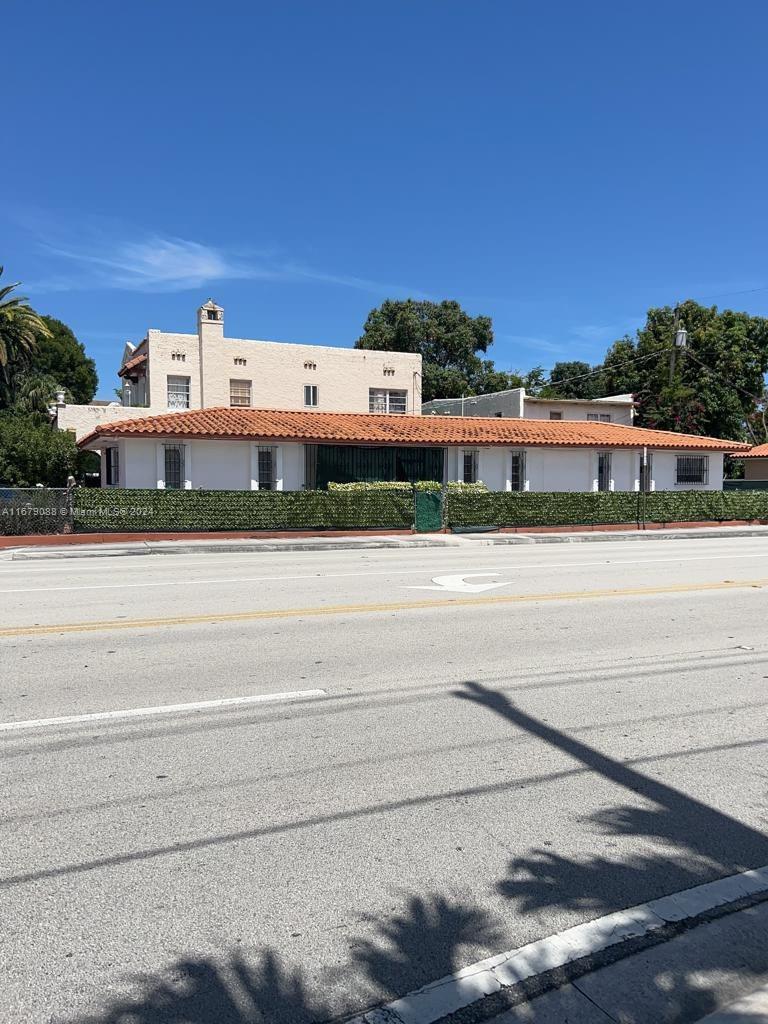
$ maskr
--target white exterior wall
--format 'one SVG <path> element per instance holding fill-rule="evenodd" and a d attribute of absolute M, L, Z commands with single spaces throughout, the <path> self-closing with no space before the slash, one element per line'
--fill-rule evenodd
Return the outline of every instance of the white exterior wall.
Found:
<path fill-rule="evenodd" d="M 260 444 L 247 441 L 218 441 L 190 440 L 185 443 L 185 473 L 188 489 L 235 490 L 257 489 L 257 452 Z M 155 489 L 164 487 L 164 444 L 177 442 L 168 439 L 125 438 L 103 443 L 102 452 L 102 486 L 106 487 L 104 448 L 117 447 L 119 451 L 120 478 L 118 486 L 133 489 Z M 266 446 L 274 447 L 277 490 L 301 490 L 304 485 L 304 445 L 295 443 L 276 445 L 265 441 Z"/>
<path fill-rule="evenodd" d="M 170 333 L 149 329 L 146 340 L 146 377 L 132 386 L 132 406 L 65 405 L 57 409 L 56 423 L 59 429 L 73 431 L 78 441 L 103 423 L 167 414 L 169 376 L 189 378 L 189 408 L 230 407 L 230 381 L 250 382 L 252 408 L 368 413 L 370 388 L 406 391 L 407 415 L 421 415 L 421 356 L 413 354 L 229 338 L 223 334 L 223 321 L 211 322 L 201 320 L 198 334 Z M 311 407 L 304 406 L 304 385 L 316 385 L 319 404 Z M 130 358 L 134 350 L 125 350 L 124 359 Z M 135 403 L 146 400 L 144 407 Z"/>
<path fill-rule="evenodd" d="M 723 453 L 701 453 L 709 455 L 709 475 L 707 484 L 676 484 L 676 458 L 678 454 L 685 455 L 695 455 L 700 453 L 693 452 L 682 452 L 654 451 L 652 469 L 655 490 L 683 491 L 688 490 L 722 490 L 723 470 Z"/>
<path fill-rule="evenodd" d="M 548 420 L 551 412 L 559 412 L 563 420 L 586 420 L 589 414 L 610 415 L 611 422 L 631 426 L 633 422 L 633 401 L 613 401 L 602 399 L 591 402 L 574 400 L 539 399 L 526 396 L 524 387 L 485 395 L 473 396 L 462 399 L 437 399 L 424 404 L 422 411 L 425 415 L 442 415 L 540 419 Z"/>
<path fill-rule="evenodd" d="M 526 451 L 525 470 L 525 489 L 540 492 L 554 491 L 567 492 L 598 491 L 598 461 L 599 449 L 562 449 L 535 447 L 525 449 L 497 448 L 467 448 L 479 452 L 479 478 L 490 489 L 496 491 L 509 489 L 511 472 L 511 451 Z M 676 491 L 685 490 L 722 490 L 723 455 L 719 453 L 704 453 L 709 459 L 709 476 L 707 485 L 676 484 L 676 455 L 696 455 L 696 452 L 680 452 L 655 451 L 649 452 L 652 468 L 651 489 Z M 611 489 L 617 491 L 639 491 L 642 450 L 615 450 L 611 451 Z M 462 480 L 464 448 L 449 448 L 448 452 L 446 478 L 453 481 Z"/>
<path fill-rule="evenodd" d="M 629 403 L 613 403 L 602 400 L 593 402 L 583 401 L 560 401 L 552 399 L 533 399 L 526 397 L 524 407 L 524 418 L 550 420 L 550 412 L 559 412 L 563 421 L 586 420 L 590 414 L 603 415 L 610 415 L 612 423 L 633 426 L 633 405 Z"/>
<path fill-rule="evenodd" d="M 524 490 L 537 491 L 583 492 L 597 490 L 598 449 L 579 449 L 480 447 L 469 449 L 479 451 L 478 476 L 491 491 L 511 490 L 511 452 L 526 451 Z M 232 490 L 257 488 L 256 458 L 259 442 L 190 440 L 185 443 L 185 467 L 188 488 Z M 130 488 L 163 487 L 163 441 L 143 438 L 125 438 L 113 441 L 120 451 L 120 486 Z M 709 452 L 709 479 L 706 485 L 680 484 L 675 483 L 677 452 L 649 451 L 652 461 L 652 490 L 722 490 L 723 454 Z M 305 480 L 304 445 L 299 443 L 267 443 L 275 449 L 275 466 L 278 490 L 302 490 Z M 642 449 L 611 451 L 611 490 L 638 491 Z M 447 449 L 446 480 L 461 480 L 464 448 L 453 446 Z M 104 461 L 102 456 L 102 483 L 104 487 Z"/>

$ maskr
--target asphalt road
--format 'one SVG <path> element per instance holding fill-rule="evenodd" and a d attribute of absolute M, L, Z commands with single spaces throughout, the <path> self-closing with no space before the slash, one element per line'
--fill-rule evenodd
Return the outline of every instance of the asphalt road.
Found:
<path fill-rule="evenodd" d="M 760 537 L 526 548 L 158 556 L 0 563 L 0 1019 L 9 1022 L 240 1024 L 328 1019 L 397 996 L 483 957 L 619 908 L 767 863 L 768 544 Z M 129 710 L 319 690 L 299 697 L 123 716 Z M 47 719 L 108 714 L 56 724 Z"/>

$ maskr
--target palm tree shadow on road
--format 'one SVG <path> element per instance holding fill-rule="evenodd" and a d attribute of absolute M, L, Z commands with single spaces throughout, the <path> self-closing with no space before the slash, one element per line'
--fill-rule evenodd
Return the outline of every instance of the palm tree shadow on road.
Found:
<path fill-rule="evenodd" d="M 534 718 L 513 704 L 504 694 L 470 681 L 454 695 L 489 709 L 530 734 L 581 762 L 586 768 L 654 805 L 649 807 L 626 805 L 603 809 L 589 818 L 601 835 L 651 839 L 663 852 L 637 853 L 616 861 L 600 854 L 580 861 L 546 849 L 533 849 L 528 856 L 512 858 L 507 875 L 495 888 L 522 913 L 554 907 L 585 912 L 587 919 L 768 863 L 768 836 L 759 831 L 665 783 L 645 775 Z M 746 959 L 725 948 L 704 949 L 697 965 L 697 978 L 691 972 L 670 970 L 666 964 L 654 974 L 645 996 L 647 1010 L 639 1012 L 629 1001 L 619 1013 L 623 1024 L 661 1024 L 696 1019 L 718 1008 L 720 1002 L 714 986 L 705 977 L 737 972 L 758 979 L 768 972 L 768 935 L 763 936 Z"/>
<path fill-rule="evenodd" d="M 325 982 L 309 975 L 302 965 L 285 966 L 277 952 L 267 947 L 250 960 L 240 949 L 218 957 L 182 958 L 164 971 L 138 978 L 139 995 L 115 999 L 96 1015 L 77 1018 L 77 1024 L 317 1024 L 331 1020 L 340 1012 L 329 990 L 345 984 L 350 1006 L 377 991 L 383 1002 L 466 966 L 466 949 L 476 946 L 500 953 L 504 938 L 497 919 L 486 910 L 436 894 L 408 894 L 402 911 L 380 921 L 372 921 L 375 937 L 367 935 L 351 943 L 350 963 L 328 971 Z M 547 850 L 535 850 L 510 862 L 507 876 L 495 884 L 496 892 L 514 903 L 516 914 L 549 908 L 579 910 L 583 920 L 739 870 L 768 862 L 768 836 L 662 782 L 652 779 L 538 720 L 513 705 L 504 694 L 469 681 L 455 695 L 501 715 L 512 724 L 573 757 L 591 771 L 646 799 L 654 807 L 621 806 L 604 810 L 591 819 L 606 834 L 653 838 L 665 846 L 665 855 L 642 854 L 616 861 L 598 855 L 581 862 Z M 627 1006 L 621 1019 L 627 1024 L 665 1024 L 709 1012 L 718 1005 L 714 987 L 704 979 L 660 969 L 647 996 L 651 1015 L 637 1015 Z M 740 965 L 743 972 L 768 971 L 768 940 L 753 962 Z M 726 950 L 699 964 L 703 972 L 730 969 Z M 494 1010 L 503 1009 L 503 998 Z"/>

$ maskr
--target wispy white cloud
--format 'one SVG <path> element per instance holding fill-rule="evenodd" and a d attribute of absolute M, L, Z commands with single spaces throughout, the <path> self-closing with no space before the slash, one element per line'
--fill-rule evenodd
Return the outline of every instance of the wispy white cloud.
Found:
<path fill-rule="evenodd" d="M 589 343 L 600 343 L 612 340 L 624 333 L 625 327 L 620 328 L 615 325 L 609 325 L 585 324 L 572 327 L 570 331 L 571 335 L 581 341 Z"/>
<path fill-rule="evenodd" d="M 137 240 L 116 242 L 103 238 L 103 232 L 92 232 L 87 241 L 76 244 L 41 238 L 38 246 L 46 254 L 50 270 L 41 280 L 29 283 L 29 288 L 37 292 L 55 292 L 100 289 L 147 292 L 179 292 L 222 281 L 263 281 L 323 284 L 377 294 L 429 298 L 422 291 L 350 274 L 322 270 L 267 252 L 231 252 L 190 240 L 156 235 Z"/>
<path fill-rule="evenodd" d="M 567 350 L 567 346 L 536 336 L 506 334 L 497 336 L 497 340 L 501 340 L 523 348 L 535 350 L 547 353 L 558 354 L 562 354 Z"/>

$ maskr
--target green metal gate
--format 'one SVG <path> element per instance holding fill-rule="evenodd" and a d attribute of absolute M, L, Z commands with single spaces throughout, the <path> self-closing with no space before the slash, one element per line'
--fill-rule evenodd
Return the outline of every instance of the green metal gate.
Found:
<path fill-rule="evenodd" d="M 441 492 L 419 491 L 414 491 L 415 528 L 416 532 L 436 532 L 442 529 L 442 496 Z"/>

